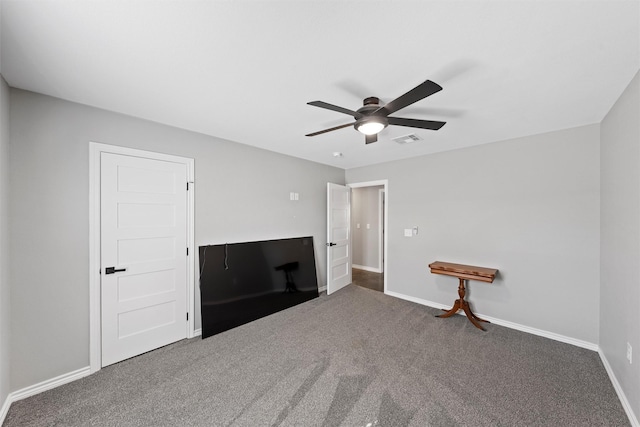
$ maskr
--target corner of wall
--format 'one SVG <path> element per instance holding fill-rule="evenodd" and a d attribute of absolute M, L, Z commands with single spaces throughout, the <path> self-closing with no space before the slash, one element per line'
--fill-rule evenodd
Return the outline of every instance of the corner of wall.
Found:
<path fill-rule="evenodd" d="M 637 285 L 640 280 L 640 146 L 640 72 L 638 72 L 604 118 L 600 125 L 600 301 L 599 343 L 601 359 L 632 423 L 638 424 L 640 413 L 640 363 L 632 364 L 626 357 L 626 349 L 628 344 L 640 351 L 640 314 L 637 309 L 640 299 L 640 290 Z"/>
<path fill-rule="evenodd" d="M 3 77 L 0 74 L 0 425 L 2 423 L 10 405 L 9 393 L 10 389 L 10 309 L 9 300 L 10 296 L 9 275 L 8 269 L 9 265 L 8 239 L 9 223 L 8 218 L 9 206 L 9 188 L 8 183 L 9 171 L 9 88 Z"/>

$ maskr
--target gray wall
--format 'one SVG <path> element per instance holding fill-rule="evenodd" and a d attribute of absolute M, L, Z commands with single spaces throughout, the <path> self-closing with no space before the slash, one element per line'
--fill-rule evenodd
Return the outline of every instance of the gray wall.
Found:
<path fill-rule="evenodd" d="M 453 278 L 430 274 L 427 264 L 437 260 L 497 268 L 501 271 L 493 284 L 470 281 L 468 296 L 477 313 L 596 344 L 598 341 L 599 309 L 599 125 L 581 127 L 350 170 L 346 174 L 348 183 L 388 179 L 387 279 L 390 292 L 450 306 L 456 298 L 457 281 Z M 403 229 L 419 226 L 419 234 L 411 238 L 403 238 Z"/>
<path fill-rule="evenodd" d="M 88 262 L 89 228 L 88 177 L 89 141 L 105 143 L 194 158 L 196 173 L 196 245 L 310 235 L 314 236 L 320 286 L 326 283 L 326 182 L 345 183 L 343 170 L 226 141 L 29 92 L 11 89 L 10 199 L 11 237 L 10 248 L 12 259 L 10 274 L 12 315 L 11 338 L 11 389 L 16 390 L 89 365 L 89 303 Z M 289 191 L 300 193 L 300 202 L 290 202 Z"/>
<path fill-rule="evenodd" d="M 4 80 L 0 75 L 0 409 L 7 398 L 10 388 L 10 304 L 9 299 L 10 295 L 9 274 L 9 228 L 8 224 L 9 206 L 9 89 Z"/>
<path fill-rule="evenodd" d="M 616 376 L 636 416 L 640 418 L 640 309 L 640 209 L 640 77 L 637 73 L 633 80 L 602 122 L 601 127 L 601 260 L 600 347 Z M 632 344 L 634 355 L 632 365 L 626 359 L 626 342 Z"/>
<path fill-rule="evenodd" d="M 379 233 L 380 229 L 379 222 L 380 217 L 379 206 L 379 190 L 384 188 L 384 186 L 374 186 L 372 187 L 362 187 L 352 189 L 352 217 L 351 221 L 352 239 L 352 265 L 357 266 L 369 267 L 380 271 L 381 267 L 379 261 Z M 370 224 L 369 230 L 365 225 Z M 360 223 L 360 229 L 356 226 Z"/>

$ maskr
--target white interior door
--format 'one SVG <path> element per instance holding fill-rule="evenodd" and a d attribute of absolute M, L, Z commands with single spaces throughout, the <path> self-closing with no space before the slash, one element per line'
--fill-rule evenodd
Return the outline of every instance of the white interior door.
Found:
<path fill-rule="evenodd" d="M 350 204 L 351 192 L 348 187 L 332 183 L 328 183 L 327 194 L 327 294 L 330 294 L 350 284 L 352 280 L 351 259 L 350 232 Z"/>
<path fill-rule="evenodd" d="M 187 170 L 184 164 L 102 152 L 100 159 L 101 267 L 101 310 L 102 366 L 106 366 L 187 337 Z"/>

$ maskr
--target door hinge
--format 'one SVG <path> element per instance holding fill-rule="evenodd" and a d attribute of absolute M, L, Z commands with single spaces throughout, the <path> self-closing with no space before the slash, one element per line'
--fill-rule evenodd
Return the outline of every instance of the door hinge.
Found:
<path fill-rule="evenodd" d="M 186 185 L 186 189 L 188 192 L 189 188 L 189 182 L 187 182 Z"/>
<path fill-rule="evenodd" d="M 187 246 L 186 251 L 186 255 L 189 256 L 189 249 Z"/>
<path fill-rule="evenodd" d="M 186 319 L 188 322 L 189 318 L 189 314 L 187 311 L 186 315 Z"/>

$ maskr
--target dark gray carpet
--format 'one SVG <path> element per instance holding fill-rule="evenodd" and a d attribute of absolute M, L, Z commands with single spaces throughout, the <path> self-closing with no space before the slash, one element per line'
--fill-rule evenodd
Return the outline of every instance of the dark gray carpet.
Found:
<path fill-rule="evenodd" d="M 489 324 L 487 333 L 478 330 L 461 315 L 446 319 L 433 318 L 439 311 L 353 285 L 339 291 L 210 338 L 183 341 L 106 368 L 93 375 L 12 404 L 4 426 L 462 426 L 622 426 L 630 425 L 596 352 Z"/>

